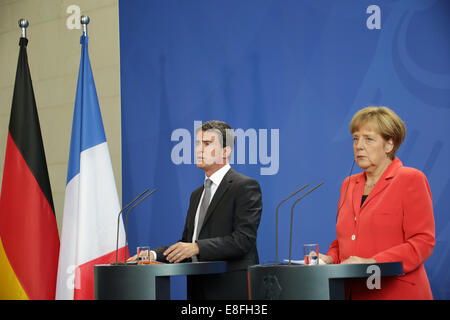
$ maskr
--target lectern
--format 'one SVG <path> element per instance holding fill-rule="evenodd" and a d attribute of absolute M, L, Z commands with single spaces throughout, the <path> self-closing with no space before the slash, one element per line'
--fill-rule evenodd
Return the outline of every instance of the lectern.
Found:
<path fill-rule="evenodd" d="M 402 264 L 399 262 L 391 263 L 359 264 L 350 264 L 346 265 L 338 264 L 306 266 L 304 265 L 289 265 L 285 264 L 277 265 L 257 265 L 249 267 L 248 271 L 250 288 L 250 299 L 277 300 L 336 300 L 345 299 L 345 288 L 344 283 L 345 279 L 358 278 L 367 278 L 372 275 L 373 270 L 380 270 L 380 277 L 394 276 L 403 274 Z"/>
<path fill-rule="evenodd" d="M 189 263 L 167 264 L 133 265 L 96 265 L 94 268 L 94 296 L 96 300 L 143 300 L 170 299 L 170 276 L 193 275 L 222 273 L 226 272 L 227 266 L 226 261 L 216 261 L 214 262 L 201 262 Z"/>

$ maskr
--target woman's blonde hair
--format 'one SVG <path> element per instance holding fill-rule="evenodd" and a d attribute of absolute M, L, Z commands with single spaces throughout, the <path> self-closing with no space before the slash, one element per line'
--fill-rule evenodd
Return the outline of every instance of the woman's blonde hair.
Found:
<path fill-rule="evenodd" d="M 393 160 L 397 151 L 404 140 L 406 133 L 406 127 L 404 123 L 398 115 L 394 111 L 387 107 L 381 107 L 369 106 L 358 111 L 353 117 L 350 123 L 350 131 L 352 134 L 358 130 L 363 125 L 367 123 L 374 124 L 375 128 L 385 141 L 393 140 L 393 150 L 388 154 L 389 158 Z"/>

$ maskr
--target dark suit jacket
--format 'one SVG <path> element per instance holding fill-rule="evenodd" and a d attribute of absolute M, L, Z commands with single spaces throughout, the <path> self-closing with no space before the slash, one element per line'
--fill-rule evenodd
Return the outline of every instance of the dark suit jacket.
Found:
<path fill-rule="evenodd" d="M 211 201 L 197 240 L 200 252 L 198 256 L 198 261 L 211 261 L 226 260 L 228 267 L 228 273 L 216 275 L 188 276 L 187 282 L 188 290 L 188 299 L 248 299 L 247 267 L 252 265 L 259 264 L 259 259 L 256 245 L 257 231 L 259 226 L 262 210 L 262 197 L 259 183 L 255 180 L 239 173 L 231 168 L 225 175 L 217 189 Z M 203 185 L 192 193 L 181 242 L 192 242 L 196 213 L 203 190 Z M 162 254 L 166 247 L 162 247 L 155 250 L 158 256 L 158 260 L 165 262 Z"/>

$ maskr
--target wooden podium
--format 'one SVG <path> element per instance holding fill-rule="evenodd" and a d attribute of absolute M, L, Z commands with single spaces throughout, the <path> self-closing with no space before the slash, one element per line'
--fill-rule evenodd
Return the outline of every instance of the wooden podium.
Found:
<path fill-rule="evenodd" d="M 372 268 L 378 267 L 380 272 L 380 277 L 394 276 L 403 274 L 402 264 L 399 262 L 391 263 L 357 264 L 342 265 L 338 264 L 306 266 L 304 265 L 289 265 L 285 264 L 273 265 L 257 265 L 249 267 L 248 272 L 250 288 L 250 299 L 261 300 L 341 300 L 345 299 L 345 290 L 344 283 L 345 279 L 358 278 L 367 278 L 373 274 Z M 369 266 L 375 266 L 369 269 Z"/>
<path fill-rule="evenodd" d="M 226 272 L 227 266 L 226 261 L 216 261 L 214 262 L 201 262 L 189 263 L 167 264 L 135 265 L 96 265 L 94 268 L 94 296 L 96 300 L 141 300 L 170 299 L 170 276 L 210 274 L 221 273 Z"/>

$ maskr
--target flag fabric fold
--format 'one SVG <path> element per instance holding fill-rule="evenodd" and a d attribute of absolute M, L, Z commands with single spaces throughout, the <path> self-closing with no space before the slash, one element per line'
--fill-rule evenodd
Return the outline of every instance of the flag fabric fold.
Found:
<path fill-rule="evenodd" d="M 28 39 L 20 38 L 20 47 L 7 140 L 3 177 L 0 200 L 0 299 L 54 299 L 55 293 L 59 247 L 59 238 L 55 215 L 52 195 L 41 132 L 28 62 L 27 49 Z"/>
<path fill-rule="evenodd" d="M 94 265 L 115 262 L 116 229 L 117 217 L 120 207 L 110 157 L 88 53 L 88 37 L 83 35 L 80 40 L 81 46 L 81 57 L 76 94 L 65 196 L 63 222 L 61 234 L 61 247 L 59 259 L 56 299 L 94 299 Z M 119 237 L 123 243 L 125 239 L 122 220 L 120 224 Z M 122 246 L 119 251 L 119 258 L 123 259 L 126 247 Z"/>

